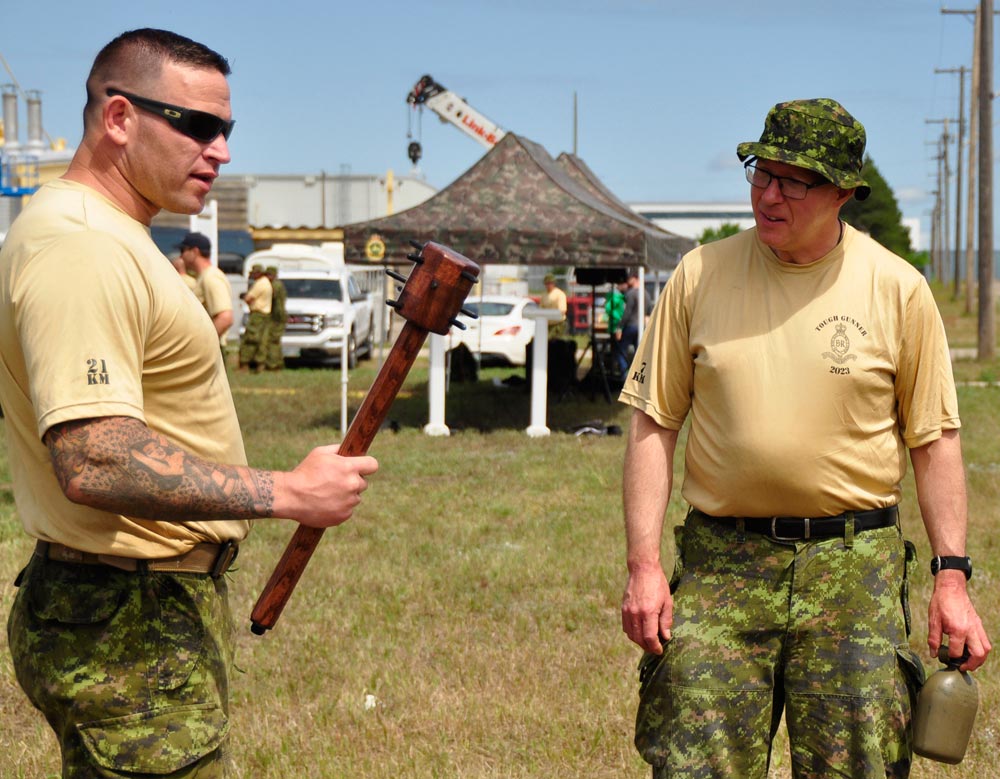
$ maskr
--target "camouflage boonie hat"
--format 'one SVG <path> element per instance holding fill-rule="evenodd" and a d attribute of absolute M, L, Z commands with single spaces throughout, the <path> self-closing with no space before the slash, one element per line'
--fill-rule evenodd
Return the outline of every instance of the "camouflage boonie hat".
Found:
<path fill-rule="evenodd" d="M 867 198 L 871 190 L 861 175 L 866 139 L 865 128 L 836 101 L 828 98 L 782 102 L 774 106 L 767 115 L 764 130 L 758 142 L 744 142 L 737 146 L 738 159 L 742 162 L 752 157 L 782 162 L 815 171 L 842 189 L 855 188 L 854 198 L 861 200 Z"/>
<path fill-rule="evenodd" d="M 265 268 L 260 264 L 254 264 L 251 268 L 250 273 L 263 273 Z"/>
<path fill-rule="evenodd" d="M 267 275 L 277 275 L 278 271 L 277 266 L 267 266 L 263 272 Z"/>

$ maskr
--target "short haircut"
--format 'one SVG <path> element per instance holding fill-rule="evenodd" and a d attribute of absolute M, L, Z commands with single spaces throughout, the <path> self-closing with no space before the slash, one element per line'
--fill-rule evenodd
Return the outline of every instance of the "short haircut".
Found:
<path fill-rule="evenodd" d="M 154 80 L 158 77 L 165 63 L 169 62 L 202 69 L 216 70 L 224 76 L 230 76 L 231 70 L 228 60 L 205 45 L 173 32 L 150 28 L 142 28 L 122 33 L 103 47 L 95 59 L 86 83 L 87 101 L 84 111 L 84 123 L 86 128 L 87 117 L 91 109 L 101 104 L 105 97 L 105 88 L 110 85 L 127 88 Z"/>

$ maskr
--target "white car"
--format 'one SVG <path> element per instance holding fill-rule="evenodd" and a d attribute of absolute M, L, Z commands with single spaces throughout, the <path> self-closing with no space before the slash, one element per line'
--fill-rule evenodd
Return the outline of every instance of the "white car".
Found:
<path fill-rule="evenodd" d="M 459 314 L 457 319 L 467 326 L 465 331 L 455 327 L 451 328 L 449 350 L 463 344 L 484 363 L 501 363 L 513 365 L 524 365 L 526 361 L 526 347 L 534 335 L 534 320 L 524 317 L 525 308 L 537 306 L 531 298 L 506 295 L 469 296 L 462 308 L 477 314 L 478 320 Z"/>

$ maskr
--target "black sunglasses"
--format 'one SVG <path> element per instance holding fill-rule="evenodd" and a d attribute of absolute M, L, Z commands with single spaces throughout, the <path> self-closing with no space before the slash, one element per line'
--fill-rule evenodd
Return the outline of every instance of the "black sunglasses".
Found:
<path fill-rule="evenodd" d="M 163 118 L 175 129 L 183 134 L 200 142 L 210 143 L 221 133 L 228 141 L 236 120 L 225 120 L 211 113 L 181 107 L 143 97 L 113 88 L 108 88 L 106 92 L 107 96 L 122 96 L 138 107 Z"/>

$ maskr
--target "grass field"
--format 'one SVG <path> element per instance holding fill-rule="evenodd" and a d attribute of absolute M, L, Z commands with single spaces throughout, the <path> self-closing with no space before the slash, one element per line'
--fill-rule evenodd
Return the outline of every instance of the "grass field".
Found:
<path fill-rule="evenodd" d="M 295 777 L 435 779 L 621 778 L 649 776 L 631 744 L 639 651 L 621 633 L 619 608 L 624 573 L 620 486 L 624 439 L 616 436 L 575 436 L 562 430 L 585 421 L 627 425 L 625 409 L 585 392 L 550 406 L 551 437 L 531 440 L 523 431 L 530 419 L 527 393 L 492 381 L 521 371 L 490 370 L 476 386 L 453 384 L 448 400 L 449 438 L 427 437 L 419 429 L 427 420 L 426 368 L 419 362 L 389 415 L 398 432 L 383 431 L 370 449 L 382 465 L 352 522 L 328 531 L 277 627 L 262 638 L 248 632 L 251 607 L 293 530 L 290 522 L 259 522 L 244 547 L 230 585 L 240 632 L 234 699 L 233 743 L 245 778 L 272 779 Z M 250 460 L 256 465 L 288 469 L 313 445 L 338 440 L 339 372 L 294 369 L 278 375 L 231 375 Z M 986 385 L 997 366 L 959 362 L 960 398 L 971 507 L 969 553 L 975 560 L 972 594 L 996 640 L 1000 563 L 993 555 L 1000 536 L 1000 388 Z M 57 777 L 55 741 L 15 684 L 5 641 L 0 642 L 0 777 Z M 966 761 L 952 768 L 918 758 L 912 777 L 997 777 L 996 755 L 1000 749 L 1000 672 L 995 658 L 977 676 L 982 704 Z M 0 441 L 0 613 L 7 614 L 15 589 L 9 584 L 31 551 L 15 517 L 5 446 Z M 912 644 L 925 657 L 926 605 L 931 584 L 926 544 L 909 478 L 903 508 L 904 529 L 918 544 L 921 559 L 911 596 L 915 623 Z M 956 345 L 968 345 L 969 321 L 947 299 L 940 302 Z M 364 363 L 351 377 L 350 402 L 356 409 L 375 371 Z M 771 776 L 788 777 L 787 755 L 779 750 Z M 669 522 L 680 521 L 684 508 L 676 498 L 669 508 Z"/>

